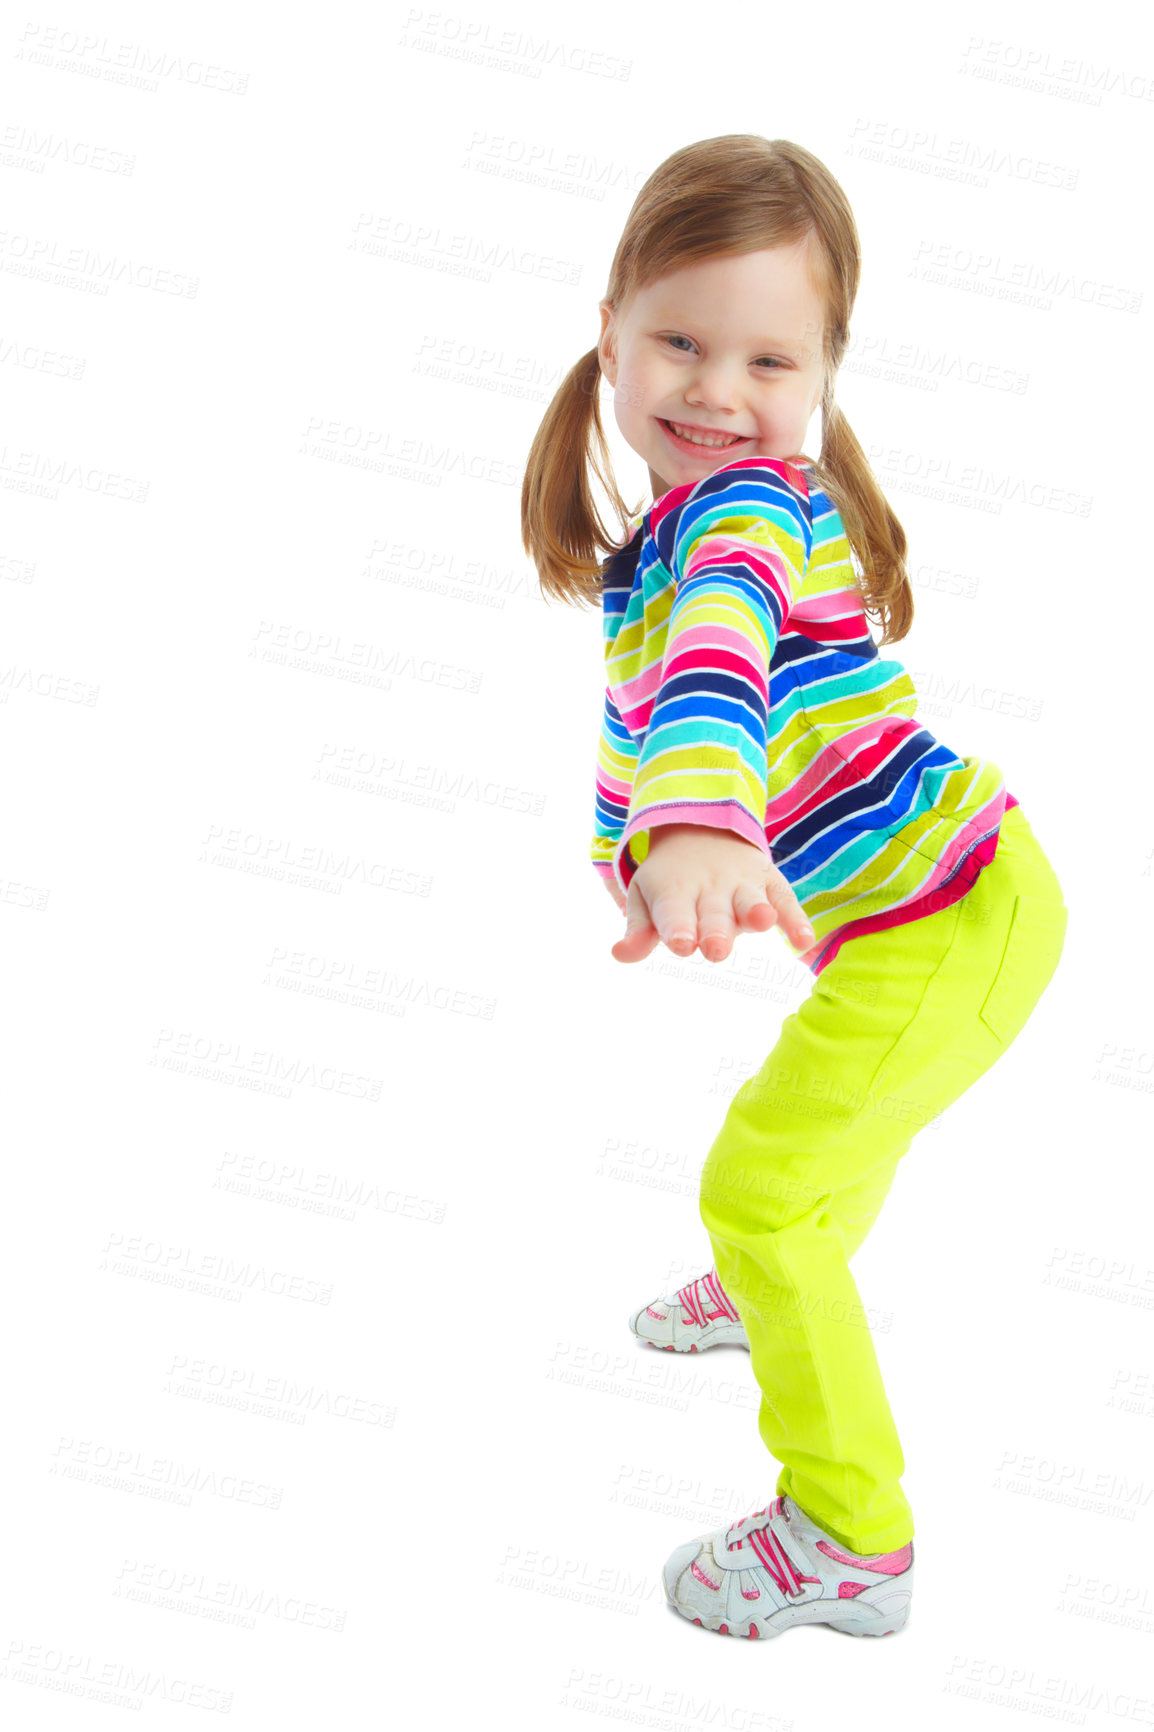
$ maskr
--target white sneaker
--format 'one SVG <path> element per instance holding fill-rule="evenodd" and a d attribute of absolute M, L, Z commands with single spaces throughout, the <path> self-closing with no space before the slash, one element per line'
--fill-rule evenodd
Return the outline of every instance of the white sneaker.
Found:
<path fill-rule="evenodd" d="M 727 1527 L 676 1548 L 662 1572 L 666 1595 L 678 1612 L 700 1626 L 719 1633 L 750 1638 L 775 1636 L 797 1624 L 823 1623 L 852 1635 L 888 1635 L 902 1628 L 908 1620 L 913 1586 L 913 1542 L 894 1552 L 861 1556 L 848 1552 L 812 1521 L 790 1497 L 780 1495 L 763 1508 Z"/>
<path fill-rule="evenodd" d="M 722 1287 L 716 1272 L 713 1268 L 666 1299 L 655 1299 L 631 1315 L 629 1325 L 633 1333 L 642 1341 L 659 1348 L 681 1352 L 702 1350 L 721 1344 L 733 1343 L 749 1348 L 749 1341 L 736 1309 Z"/>

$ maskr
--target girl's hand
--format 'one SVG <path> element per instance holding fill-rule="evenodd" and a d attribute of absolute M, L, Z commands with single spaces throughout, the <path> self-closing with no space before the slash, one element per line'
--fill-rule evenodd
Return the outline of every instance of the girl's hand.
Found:
<path fill-rule="evenodd" d="M 765 932 L 778 923 L 799 952 L 811 948 L 816 938 L 789 883 L 759 848 L 730 831 L 688 824 L 661 825 L 650 832 L 648 856 L 631 878 L 626 905 L 626 933 L 610 951 L 615 959 L 624 963 L 643 961 L 661 940 L 676 956 L 690 956 L 699 947 L 704 958 L 715 963 L 729 956 L 735 938 L 743 932 Z"/>
<path fill-rule="evenodd" d="M 605 876 L 604 881 L 608 890 L 621 912 L 626 912 L 627 902 L 626 897 L 617 883 L 615 878 Z"/>

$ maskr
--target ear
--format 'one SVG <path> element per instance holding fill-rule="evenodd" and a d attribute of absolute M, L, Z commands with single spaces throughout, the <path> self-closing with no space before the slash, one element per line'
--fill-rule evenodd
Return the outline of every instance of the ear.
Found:
<path fill-rule="evenodd" d="M 601 332 L 598 344 L 598 351 L 602 372 L 611 387 L 615 387 L 617 371 L 616 338 L 613 309 L 608 302 L 602 301 L 599 305 L 601 320 Z"/>

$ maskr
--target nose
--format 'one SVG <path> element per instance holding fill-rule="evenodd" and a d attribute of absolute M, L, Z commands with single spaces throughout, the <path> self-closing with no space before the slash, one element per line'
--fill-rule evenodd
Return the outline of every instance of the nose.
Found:
<path fill-rule="evenodd" d="M 741 399 L 735 372 L 721 363 L 701 364 L 686 385 L 686 404 L 716 415 L 737 414 L 741 409 Z"/>

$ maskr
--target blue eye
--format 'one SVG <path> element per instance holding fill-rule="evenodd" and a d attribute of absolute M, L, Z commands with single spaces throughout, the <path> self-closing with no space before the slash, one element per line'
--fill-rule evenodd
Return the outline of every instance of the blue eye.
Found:
<path fill-rule="evenodd" d="M 765 370 L 781 370 L 787 367 L 787 363 L 776 357 L 761 357 L 757 364 L 760 365 L 766 361 L 772 362 L 772 367 Z M 692 348 L 692 341 L 682 335 L 670 335 L 662 338 L 667 344 L 674 345 L 678 343 L 686 343 Z M 675 352 L 686 353 L 683 349 Z"/>

